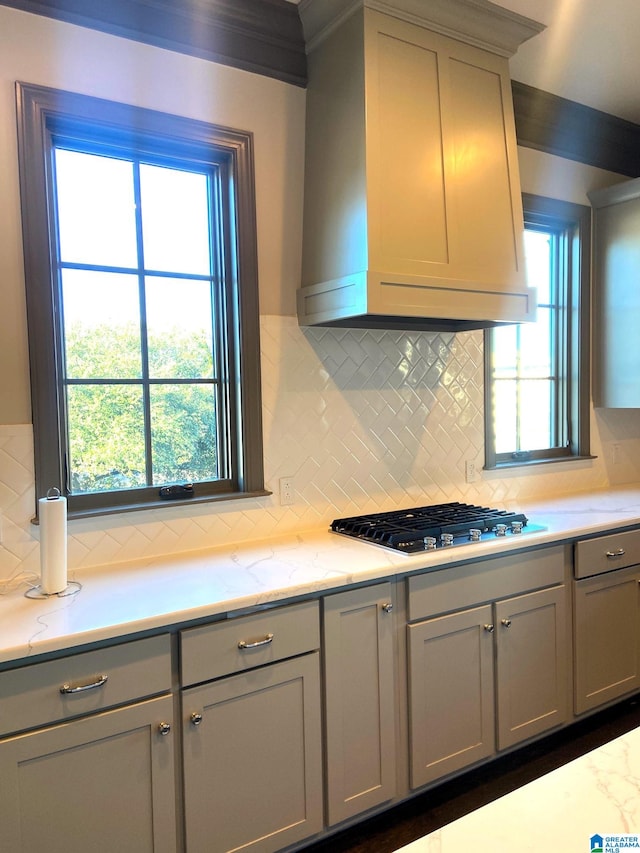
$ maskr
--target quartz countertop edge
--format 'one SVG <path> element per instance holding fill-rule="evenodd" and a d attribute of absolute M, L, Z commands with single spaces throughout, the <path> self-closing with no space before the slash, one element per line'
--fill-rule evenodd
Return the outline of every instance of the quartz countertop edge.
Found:
<path fill-rule="evenodd" d="M 531 522 L 545 529 L 517 536 L 509 535 L 463 547 L 406 555 L 323 530 L 308 531 L 272 539 L 212 549 L 70 571 L 68 578 L 81 586 L 77 594 L 36 599 L 26 598 L 24 586 L 0 596 L 0 663 L 3 667 L 45 654 L 63 651 L 100 641 L 113 640 L 216 616 L 263 607 L 344 587 L 425 570 L 441 570 L 455 564 L 499 556 L 514 551 L 568 541 L 622 527 L 640 526 L 640 485 L 636 485 L 519 504 L 495 501 L 505 509 L 526 513 Z"/>

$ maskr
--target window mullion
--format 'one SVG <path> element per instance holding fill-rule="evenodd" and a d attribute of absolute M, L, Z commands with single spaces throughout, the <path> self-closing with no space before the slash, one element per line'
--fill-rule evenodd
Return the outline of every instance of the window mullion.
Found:
<path fill-rule="evenodd" d="M 142 209 L 140 179 L 140 160 L 135 160 L 133 169 L 134 181 L 135 214 L 136 230 L 137 260 L 138 268 L 137 272 L 140 313 L 141 367 L 142 375 L 143 421 L 145 452 L 146 483 L 151 486 L 153 482 L 153 463 L 151 433 L 151 411 L 149 369 L 148 324 L 147 326 L 144 249 L 142 222 Z"/>
<path fill-rule="evenodd" d="M 230 191 L 224 184 L 223 176 L 228 177 L 225 170 L 217 169 L 209 177 L 209 195 L 210 213 L 209 218 L 211 253 L 212 299 L 212 325 L 215 330 L 213 355 L 215 390 L 215 404 L 218 415 L 216 420 L 218 455 L 218 474 L 222 479 L 230 478 L 237 468 L 234 450 L 238 441 L 230 441 L 232 433 L 237 434 L 231 423 L 232 417 L 230 399 L 230 377 L 236 368 L 229 363 L 229 351 L 237 352 L 238 347 L 229 347 L 229 336 L 233 335 L 237 320 L 232 316 L 234 300 L 230 299 L 229 289 L 231 248 L 227 242 L 232 223 L 224 221 L 225 212 L 229 207 L 228 199 L 223 200 L 223 194 Z"/>
<path fill-rule="evenodd" d="M 553 253 L 554 263 L 551 282 L 552 289 L 553 329 L 553 343 L 552 362 L 555 379 L 553 401 L 554 399 L 553 440 L 553 446 L 562 447 L 566 445 L 567 428 L 566 415 L 567 334 L 566 295 L 566 285 L 568 273 L 567 244 L 566 232 L 564 229 L 554 234 L 554 243 L 555 249 Z"/>

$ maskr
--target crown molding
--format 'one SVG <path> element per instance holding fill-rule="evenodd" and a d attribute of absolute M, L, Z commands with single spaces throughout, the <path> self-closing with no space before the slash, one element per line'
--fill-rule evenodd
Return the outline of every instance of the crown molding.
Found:
<path fill-rule="evenodd" d="M 630 177 L 640 177 L 640 125 L 625 120 L 516 81 L 512 81 L 517 140 L 519 145 L 527 147 Z"/>
<path fill-rule="evenodd" d="M 0 5 L 49 17 L 261 74 L 303 87 L 307 84 L 305 44 L 301 18 L 306 21 L 307 39 L 317 36 L 324 27 L 329 26 L 333 9 L 336 15 L 351 13 L 364 4 L 372 8 L 390 9 L 389 0 L 328 0 L 321 4 L 316 0 L 301 0 L 300 7 L 285 0 L 108 0 L 0 0 Z M 513 80 L 512 87 L 518 144 L 630 177 L 640 177 L 640 126 Z M 429 7 L 447 13 L 462 6 L 482 17 L 498 8 L 484 0 L 430 0 Z M 522 40 L 535 34 L 536 23 L 508 12 L 504 25 L 509 29 L 515 22 L 516 30 L 509 38 Z M 424 15 L 424 0 L 393 0 L 393 5 L 409 14 L 417 2 Z"/>
<path fill-rule="evenodd" d="M 272 77 L 304 87 L 306 83 L 306 57 L 302 27 L 296 5 L 285 0 L 0 0 L 1 5 L 78 25 Z"/>
<path fill-rule="evenodd" d="M 324 39 L 341 20 L 362 8 L 371 9 L 422 26 L 439 33 L 476 46 L 505 57 L 511 57 L 522 43 L 542 31 L 546 26 L 487 0 L 347 0 L 300 0 L 299 9 L 308 51 Z"/>

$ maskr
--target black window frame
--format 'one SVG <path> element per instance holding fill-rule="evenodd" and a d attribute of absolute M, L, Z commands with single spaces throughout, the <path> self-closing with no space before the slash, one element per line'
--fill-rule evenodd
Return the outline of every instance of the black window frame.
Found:
<path fill-rule="evenodd" d="M 223 334 L 227 335 L 229 420 L 227 427 L 233 464 L 229 479 L 195 484 L 193 497 L 170 502 L 174 504 L 249 497 L 270 494 L 264 489 L 255 187 L 252 134 L 199 121 L 117 102 L 18 82 L 16 86 L 19 167 L 22 207 L 25 277 L 33 420 L 36 499 L 55 486 L 67 499 L 70 517 L 167 506 L 168 501 L 160 499 L 158 486 L 109 492 L 70 494 L 64 455 L 66 441 L 61 370 L 61 335 L 57 291 L 56 248 L 52 245 L 54 216 L 51 177 L 53 139 L 60 137 L 93 138 L 134 151 L 152 150 L 156 155 L 170 158 L 176 154 L 200 163 L 214 160 L 220 166 L 227 202 L 225 216 L 227 267 L 225 279 L 226 320 Z"/>
<path fill-rule="evenodd" d="M 590 452 L 590 270 L 591 248 L 591 208 L 576 203 L 523 193 L 524 225 L 539 230 L 549 229 L 555 232 L 557 245 L 561 246 L 561 256 L 556 259 L 556 275 L 562 275 L 566 283 L 566 297 L 562 309 L 565 313 L 564 327 L 567 333 L 556 341 L 556 349 L 563 354 L 564 375 L 557 377 L 558 386 L 563 389 L 556 404 L 557 408 L 556 418 L 562 419 L 565 425 L 558 428 L 562 444 L 557 447 L 521 452 L 496 453 L 494 427 L 492 361 L 493 332 L 490 328 L 484 332 L 485 442 L 485 470 L 593 458 Z"/>

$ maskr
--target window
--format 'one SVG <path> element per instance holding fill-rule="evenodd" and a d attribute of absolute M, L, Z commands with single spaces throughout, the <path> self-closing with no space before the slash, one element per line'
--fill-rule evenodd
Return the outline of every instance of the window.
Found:
<path fill-rule="evenodd" d="M 525 252 L 528 284 L 538 290 L 538 310 L 536 323 L 497 327 L 485 332 L 485 464 L 486 468 L 570 459 L 589 455 L 589 299 L 590 209 L 584 206 L 524 194 Z"/>
<path fill-rule="evenodd" d="M 36 468 L 36 494 L 41 496 L 54 486 L 67 496 L 69 512 L 77 515 L 158 505 L 167 497 L 167 485 L 188 485 L 187 491 L 174 490 L 182 500 L 206 500 L 263 494 L 257 281 L 251 136 L 211 125 L 64 92 L 18 84 L 20 161 Z"/>

